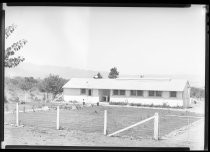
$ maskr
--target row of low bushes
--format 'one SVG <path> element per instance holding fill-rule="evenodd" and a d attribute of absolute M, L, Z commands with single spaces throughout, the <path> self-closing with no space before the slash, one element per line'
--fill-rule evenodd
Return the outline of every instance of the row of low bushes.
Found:
<path fill-rule="evenodd" d="M 128 105 L 128 103 L 126 102 L 109 102 L 110 105 Z"/>
<path fill-rule="evenodd" d="M 144 104 L 138 103 L 134 103 L 120 102 L 109 102 L 110 105 L 127 105 L 132 106 L 136 106 L 140 107 L 138 106 L 147 107 L 152 107 L 167 108 L 176 108 L 181 109 L 184 107 L 180 106 L 172 107 L 168 105 L 165 103 L 162 104 L 164 105 L 154 105 L 153 103 L 151 104 L 146 105 Z"/>

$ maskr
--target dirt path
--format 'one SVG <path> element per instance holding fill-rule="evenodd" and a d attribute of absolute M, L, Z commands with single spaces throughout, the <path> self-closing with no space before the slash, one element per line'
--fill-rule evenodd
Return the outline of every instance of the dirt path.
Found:
<path fill-rule="evenodd" d="M 203 150 L 204 148 L 204 119 L 201 119 L 197 121 L 189 126 L 185 127 L 182 128 L 171 133 L 168 136 L 163 142 L 164 143 L 171 145 L 175 143 L 177 144 L 175 145 L 182 147 L 187 146 L 185 147 L 190 147 L 191 150 Z"/>

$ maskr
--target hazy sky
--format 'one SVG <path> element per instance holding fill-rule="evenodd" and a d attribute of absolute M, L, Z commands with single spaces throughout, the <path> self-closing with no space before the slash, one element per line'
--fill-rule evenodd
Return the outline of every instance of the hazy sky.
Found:
<path fill-rule="evenodd" d="M 205 69 L 205 10 L 203 6 L 199 5 L 194 5 L 189 8 L 168 8 L 116 7 L 49 7 L 5 7 L 6 13 L 6 26 L 14 23 L 18 26 L 15 32 L 6 42 L 6 46 L 17 40 L 24 38 L 28 40 L 28 44 L 19 53 L 26 58 L 25 62 L 44 65 L 68 66 L 76 68 L 106 71 L 109 71 L 111 67 L 116 66 L 121 73 L 134 74 L 144 73 L 147 74 L 197 74 L 204 77 Z"/>

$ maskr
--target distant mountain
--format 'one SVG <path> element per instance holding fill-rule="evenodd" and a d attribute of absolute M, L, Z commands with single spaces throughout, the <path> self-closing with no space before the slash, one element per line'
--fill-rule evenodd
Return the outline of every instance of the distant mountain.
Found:
<path fill-rule="evenodd" d="M 143 74 L 145 78 L 166 78 L 179 79 L 188 80 L 190 84 L 190 86 L 196 87 L 204 89 L 205 83 L 205 78 L 200 76 L 200 75 L 183 74 L 175 74 L 171 75 L 163 74 Z M 126 75 L 126 77 L 140 77 L 140 75 L 136 76 L 137 75 Z"/>
<path fill-rule="evenodd" d="M 109 70 L 108 72 L 104 71 L 98 71 L 90 70 L 78 69 L 70 67 L 53 66 L 45 65 L 37 65 L 24 62 L 26 63 L 21 63 L 21 64 L 14 68 L 6 68 L 5 71 L 5 76 L 11 77 L 18 76 L 26 77 L 31 76 L 35 78 L 44 78 L 48 76 L 50 74 L 55 74 L 67 79 L 69 79 L 73 77 L 89 77 L 91 78 L 99 72 L 100 72 L 104 79 L 108 77 Z M 202 88 L 204 88 L 204 85 L 205 79 L 197 75 L 188 75 L 184 74 L 180 75 L 169 75 L 161 74 L 163 75 L 157 74 L 144 74 L 144 77 L 152 77 L 165 78 L 165 77 L 169 78 L 184 79 L 189 80 L 191 86 Z M 120 73 L 120 77 L 140 77 L 141 74 L 137 75 L 132 75 L 124 74 Z"/>
<path fill-rule="evenodd" d="M 77 69 L 70 67 L 53 66 L 49 65 L 37 65 L 29 63 L 21 63 L 21 64 L 14 68 L 6 68 L 5 71 L 5 76 L 12 77 L 16 76 L 20 76 L 25 77 L 32 76 L 35 78 L 44 78 L 48 76 L 51 74 L 58 75 L 64 78 L 69 79 L 73 77 L 92 77 L 98 73 L 99 72 L 100 72 L 102 76 L 107 78 L 108 74 L 108 72 L 100 71 L 87 70 L 81 69 Z"/>

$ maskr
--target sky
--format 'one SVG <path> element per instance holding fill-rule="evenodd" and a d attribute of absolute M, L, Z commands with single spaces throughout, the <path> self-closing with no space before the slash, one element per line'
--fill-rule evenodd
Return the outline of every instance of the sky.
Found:
<path fill-rule="evenodd" d="M 13 34 L 6 41 L 6 46 L 20 39 L 26 39 L 29 43 L 18 53 L 26 58 L 25 62 L 41 65 L 52 65 L 102 71 L 108 71 L 115 66 L 121 73 L 128 74 L 189 74 L 198 75 L 203 78 L 205 74 L 205 8 L 201 5 L 193 5 L 188 8 L 166 8 L 132 7 L 38 7 L 10 7 L 4 6 L 5 12 L 5 25 L 8 26 L 12 24 L 16 24 L 17 28 Z"/>

